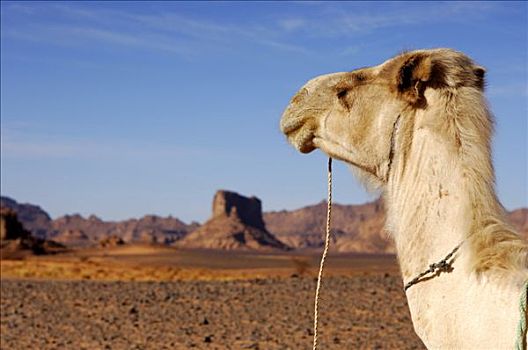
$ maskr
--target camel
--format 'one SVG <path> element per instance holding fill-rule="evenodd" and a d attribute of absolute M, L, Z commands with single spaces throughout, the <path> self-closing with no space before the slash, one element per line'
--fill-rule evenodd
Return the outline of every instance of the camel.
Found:
<path fill-rule="evenodd" d="M 518 305 L 528 277 L 528 245 L 505 220 L 505 212 L 496 195 L 490 145 L 493 128 L 493 120 L 484 97 L 485 69 L 460 52 L 444 48 L 404 52 L 376 66 L 320 76 L 309 81 L 295 94 L 283 114 L 280 124 L 281 130 L 296 149 L 305 154 L 318 148 L 331 157 L 348 163 L 367 188 L 381 191 L 387 212 L 386 229 L 394 239 L 404 284 L 414 279 L 430 265 L 448 256 L 450 261 L 441 269 L 420 279 L 405 291 L 415 332 L 429 349 L 512 349 L 516 341 L 516 329 L 522 316 Z M 526 343 L 526 332 L 521 341 Z"/>

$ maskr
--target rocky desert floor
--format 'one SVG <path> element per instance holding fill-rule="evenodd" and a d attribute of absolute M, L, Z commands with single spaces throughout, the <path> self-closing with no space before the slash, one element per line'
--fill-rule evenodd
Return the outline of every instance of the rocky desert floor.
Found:
<path fill-rule="evenodd" d="M 148 266 L 135 265 L 137 270 L 148 269 L 136 274 L 125 274 L 117 267 L 119 260 L 114 260 L 108 273 L 105 261 L 91 262 L 82 257 L 85 264 L 96 264 L 92 272 L 101 274 L 89 275 L 82 265 L 66 267 L 62 272 L 72 273 L 71 268 L 77 271 L 78 278 L 58 279 L 38 272 L 50 267 L 56 273 L 58 262 L 73 264 L 72 258 L 35 259 L 34 261 L 2 262 L 1 301 L 1 349 L 311 349 L 312 335 L 313 299 L 315 284 L 313 264 L 317 261 L 316 256 L 245 256 L 240 265 L 232 256 L 219 258 L 213 255 L 209 262 L 220 267 L 200 266 L 199 273 L 185 274 L 189 267 L 175 265 L 162 267 L 163 258 L 158 257 Z M 393 257 L 364 257 L 343 256 L 335 257 L 329 268 L 322 292 L 320 319 L 320 349 L 424 349 L 413 331 L 399 275 L 393 267 Z M 163 268 L 169 269 L 173 274 L 160 274 L 157 281 L 149 281 L 144 275 Z M 129 263 L 122 263 L 120 268 L 129 271 L 135 268 Z M 281 270 L 277 261 L 290 264 Z M 32 270 L 27 266 L 43 265 Z M 352 268 L 343 270 L 340 263 Z M 250 269 L 254 269 L 256 278 L 251 276 Z M 234 266 L 240 266 L 240 271 L 234 272 Z M 13 269 L 13 264 L 18 264 L 18 270 Z M 136 278 L 143 281 L 131 281 Z"/>

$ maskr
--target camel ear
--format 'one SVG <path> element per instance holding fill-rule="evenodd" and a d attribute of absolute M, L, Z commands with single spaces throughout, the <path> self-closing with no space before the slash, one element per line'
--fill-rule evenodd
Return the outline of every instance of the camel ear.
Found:
<path fill-rule="evenodd" d="M 396 87 L 399 94 L 407 101 L 411 104 L 416 104 L 421 102 L 424 98 L 423 94 L 425 89 L 426 83 L 431 80 L 432 68 L 431 57 L 417 54 L 409 57 L 405 59 L 399 68 L 396 75 Z"/>
<path fill-rule="evenodd" d="M 473 73 L 475 74 L 477 80 L 476 84 L 479 89 L 484 90 L 485 82 L 485 77 L 486 71 L 484 67 L 479 66 L 475 66 L 473 69 Z"/>

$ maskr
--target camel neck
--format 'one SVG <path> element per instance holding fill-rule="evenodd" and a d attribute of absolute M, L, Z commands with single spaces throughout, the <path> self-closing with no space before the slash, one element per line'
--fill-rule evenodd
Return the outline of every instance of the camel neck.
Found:
<path fill-rule="evenodd" d="M 469 236 L 475 219 L 482 210 L 473 198 L 474 188 L 469 185 L 462 165 L 458 157 L 454 156 L 456 150 L 445 147 L 445 142 L 425 128 L 414 132 L 413 142 L 404 161 L 400 159 L 396 162 L 394 170 L 390 177 L 387 189 L 384 195 L 387 212 L 387 228 L 393 234 L 404 281 L 411 279 L 431 264 L 442 259 Z"/>

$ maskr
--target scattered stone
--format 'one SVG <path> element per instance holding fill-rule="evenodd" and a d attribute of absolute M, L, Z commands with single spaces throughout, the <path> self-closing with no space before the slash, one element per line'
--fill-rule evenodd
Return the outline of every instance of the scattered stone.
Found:
<path fill-rule="evenodd" d="M 159 283 L 128 282 L 36 281 L 2 279 L 0 297 L 1 303 L 0 318 L 1 348 L 17 350 L 28 349 L 174 349 L 259 349 L 273 350 L 286 349 L 306 349 L 311 347 L 314 284 L 311 278 L 301 277 L 294 279 L 257 279 L 238 281 L 183 281 Z M 323 310 L 319 341 L 321 349 L 371 349 L 383 342 L 383 349 L 425 349 L 413 331 L 404 293 L 399 287 L 402 279 L 397 275 L 386 279 L 381 272 L 378 276 L 329 277 L 325 279 Z M 179 296 L 169 303 L 162 302 L 170 292 Z M 146 296 L 151 299 L 149 304 L 137 304 Z M 374 289 L 378 291 L 375 297 L 369 293 Z M 121 305 L 124 300 L 128 300 L 128 306 Z M 390 292 L 386 286 L 393 286 Z"/>

